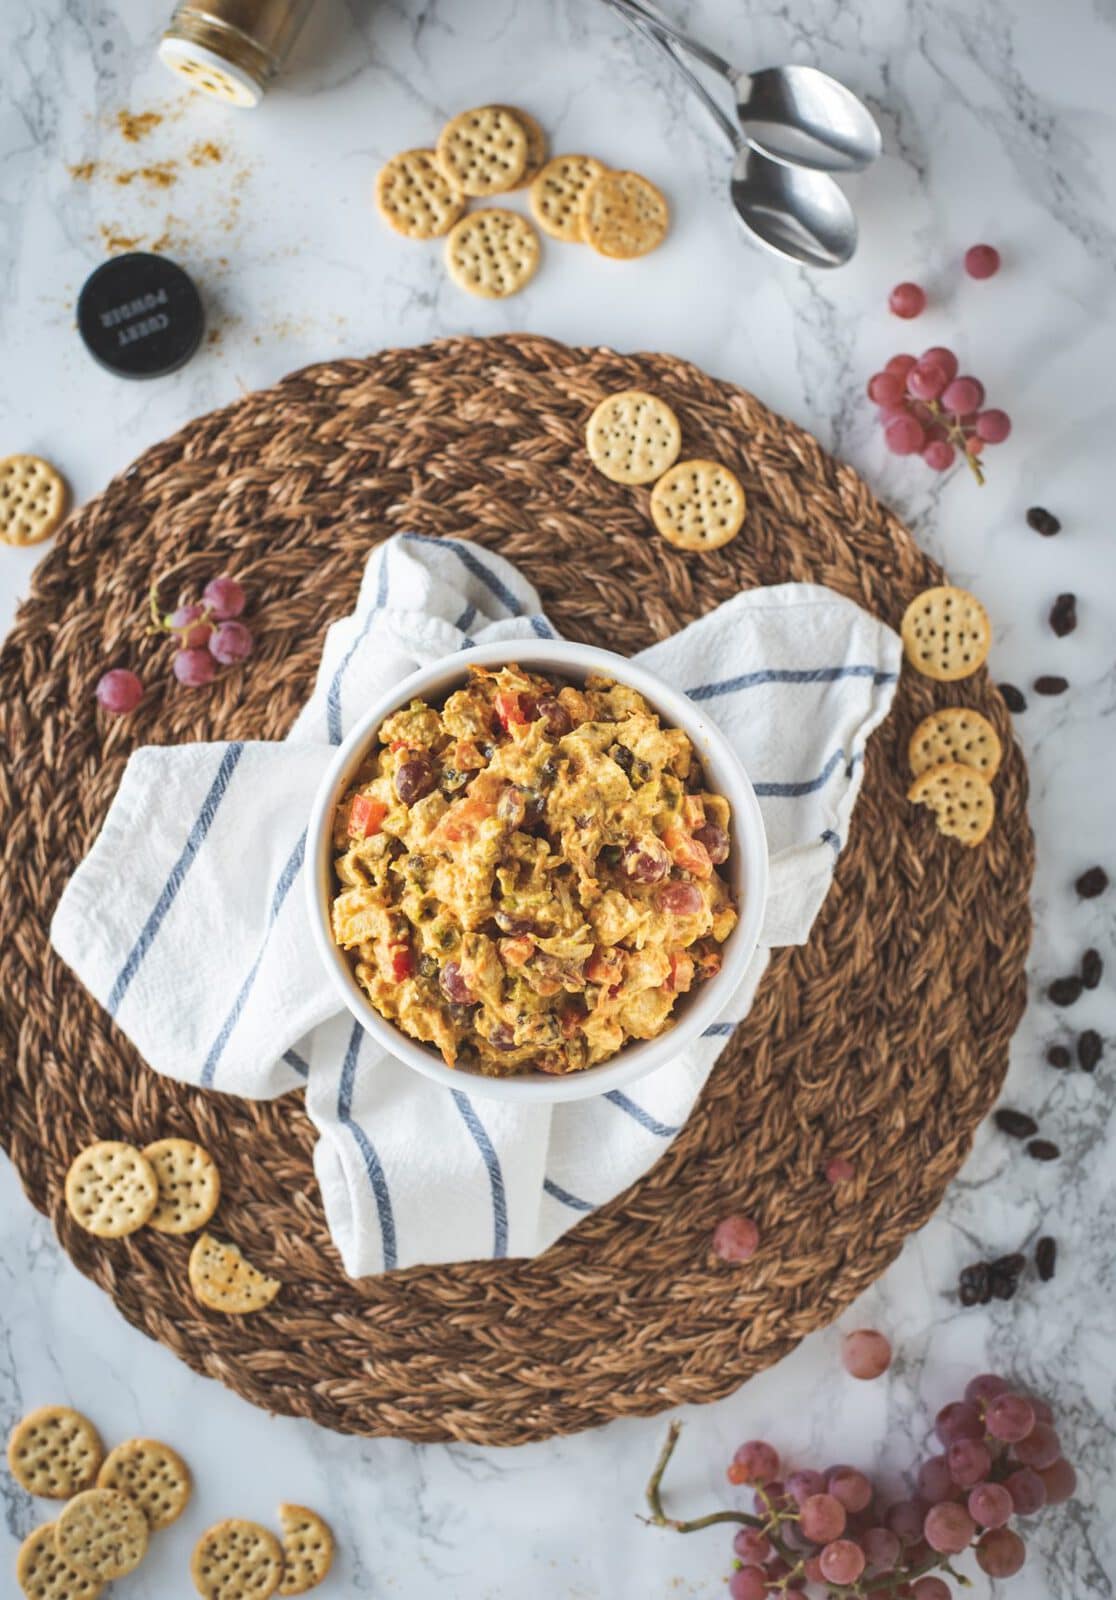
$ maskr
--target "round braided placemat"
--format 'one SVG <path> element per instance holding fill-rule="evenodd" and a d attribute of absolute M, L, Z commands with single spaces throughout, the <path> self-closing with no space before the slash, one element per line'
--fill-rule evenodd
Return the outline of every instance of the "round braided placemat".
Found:
<path fill-rule="evenodd" d="M 310 1160 L 314 1136 L 297 1094 L 266 1105 L 192 1091 L 154 1075 L 48 948 L 48 922 L 65 882 L 97 834 L 131 748 L 143 743 L 283 735 L 311 686 L 326 624 L 350 608 L 371 545 L 398 529 L 475 538 L 519 563 L 563 633 L 631 653 L 747 586 L 803 579 L 830 585 L 896 625 L 910 596 L 942 575 L 852 471 L 746 393 L 665 355 L 624 356 L 523 337 L 458 340 L 311 367 L 190 425 L 150 451 L 72 518 L 40 571 L 3 654 L 0 943 L 0 1131 L 33 1202 L 52 1217 L 63 1247 L 139 1328 L 258 1405 L 352 1432 L 509 1445 L 723 1395 L 831 1319 L 888 1265 L 908 1232 L 929 1218 L 998 1090 L 1024 997 L 1032 860 L 1024 765 L 988 675 L 941 687 L 906 670 L 890 720 L 871 740 L 863 789 L 833 887 L 807 947 L 780 952 L 685 1130 L 650 1174 L 532 1263 L 471 1263 L 349 1282 L 329 1241 Z M 116 1244 L 95 1240 L 72 1223 L 61 1199 L 73 1153 L 98 1137 L 146 1141 L 171 1133 L 195 1138 L 212 1152 L 225 1180 L 219 1228 L 284 1285 L 271 1309 L 243 1320 L 204 1312 L 186 1285 L 187 1242 L 146 1230 Z M 742 535 L 720 552 L 687 557 L 650 529 L 647 491 L 615 486 L 590 467 L 582 442 L 587 413 L 607 391 L 650 387 L 680 414 L 686 454 L 722 459 L 742 477 L 750 505 Z M 978 705 L 1006 740 L 994 832 L 969 851 L 938 835 L 929 814 L 904 802 L 906 741 L 917 718 L 943 703 Z M 160 574 L 166 600 L 224 570 L 245 581 L 258 648 L 252 662 L 202 691 L 181 691 L 170 681 L 167 643 L 144 635 L 145 589 Z M 96 714 L 92 688 L 107 664 L 134 665 L 150 688 L 138 713 L 115 722 Z M 758 1218 L 763 1246 L 744 1268 L 717 1263 L 707 1248 L 715 1222 L 736 1209 Z M 830 1155 L 852 1157 L 857 1177 L 835 1191 L 821 1174 Z"/>

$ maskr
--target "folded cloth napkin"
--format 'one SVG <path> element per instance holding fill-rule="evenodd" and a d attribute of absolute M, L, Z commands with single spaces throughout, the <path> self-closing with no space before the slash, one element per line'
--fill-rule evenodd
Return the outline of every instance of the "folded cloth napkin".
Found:
<path fill-rule="evenodd" d="M 887 714 L 901 664 L 895 633 L 851 602 L 821 587 L 793 584 L 743 593 L 636 659 L 702 704 L 732 740 L 756 786 L 771 851 L 771 894 L 761 946 L 723 1016 L 695 1045 L 633 1088 L 562 1106 L 520 1106 L 484 1098 L 466 1074 L 450 1093 L 385 1054 L 341 1008 L 311 941 L 300 878 L 310 803 L 335 746 L 371 701 L 417 667 L 478 642 L 554 635 L 535 591 L 507 561 L 471 543 L 403 534 L 379 546 L 368 561 L 355 611 L 329 629 L 313 694 L 283 743 L 243 742 L 139 749 L 130 758 L 100 836 L 64 892 L 51 926 L 52 944 L 156 1071 L 204 1088 L 262 1100 L 301 1087 L 319 1135 L 314 1162 L 331 1232 L 350 1276 L 426 1263 L 534 1255 L 643 1174 L 677 1135 L 729 1034 L 749 1009 L 772 946 L 805 942 L 832 877 L 860 785 L 866 738 Z"/>

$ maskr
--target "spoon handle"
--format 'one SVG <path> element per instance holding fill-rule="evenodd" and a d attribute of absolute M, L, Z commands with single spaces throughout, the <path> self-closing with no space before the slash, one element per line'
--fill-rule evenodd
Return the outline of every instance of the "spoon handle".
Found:
<path fill-rule="evenodd" d="M 735 69 L 723 58 L 710 48 L 686 33 L 654 7 L 643 0 L 610 0 L 616 9 L 628 13 L 632 19 L 637 18 L 661 35 L 665 34 L 704 64 L 734 84 L 737 77 Z"/>
<path fill-rule="evenodd" d="M 657 47 L 712 118 L 734 151 L 739 151 L 744 142 L 738 126 L 715 100 L 704 85 L 690 70 L 681 59 L 675 47 L 656 25 L 642 19 L 625 0 L 605 0 L 606 4 L 624 18 L 636 33 Z"/>

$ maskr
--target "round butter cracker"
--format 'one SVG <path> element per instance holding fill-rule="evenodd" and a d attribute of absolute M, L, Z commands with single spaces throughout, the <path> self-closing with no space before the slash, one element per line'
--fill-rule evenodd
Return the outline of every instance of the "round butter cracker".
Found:
<path fill-rule="evenodd" d="M 525 133 L 527 140 L 527 153 L 525 169 L 521 177 L 512 187 L 517 190 L 527 187 L 534 179 L 545 163 L 548 155 L 548 143 L 545 131 L 533 115 L 517 107 L 501 105 L 495 108 L 507 113 L 518 121 Z"/>
<path fill-rule="evenodd" d="M 586 428 L 587 449 L 594 466 L 611 481 L 624 484 L 645 484 L 653 481 L 674 464 L 681 450 L 681 429 L 677 418 L 669 406 L 655 396 L 639 390 L 628 390 L 606 397 L 593 411 Z"/>
<path fill-rule="evenodd" d="M 158 1202 L 148 1224 L 159 1232 L 178 1235 L 194 1232 L 210 1220 L 216 1210 L 220 1195 L 220 1174 L 208 1152 L 194 1142 L 180 1138 L 166 1138 L 149 1144 L 142 1152 L 155 1174 L 158 1186 Z"/>
<path fill-rule="evenodd" d="M 190 1571 L 196 1591 L 207 1600 L 266 1600 L 277 1590 L 283 1574 L 283 1552 L 274 1535 L 257 1523 L 240 1519 L 228 1519 L 211 1527 L 201 1536 L 191 1556 Z"/>
<path fill-rule="evenodd" d="M 141 1438 L 124 1441 L 108 1453 L 97 1476 L 98 1487 L 116 1489 L 130 1496 L 143 1513 L 152 1531 L 160 1531 L 175 1522 L 184 1510 L 191 1496 L 192 1482 L 189 1469 L 178 1453 L 161 1441 Z"/>
<path fill-rule="evenodd" d="M 634 259 L 650 252 L 663 242 L 669 229 L 670 216 L 667 201 L 659 189 L 647 179 L 634 172 L 610 171 L 600 175 L 586 186 L 579 201 L 579 224 L 582 239 L 599 253 L 614 259 Z"/>
<path fill-rule="evenodd" d="M 29 1494 L 48 1498 L 65 1499 L 93 1484 L 103 1457 L 103 1447 L 96 1429 L 83 1415 L 67 1406 L 51 1405 L 33 1411 L 15 1425 L 9 1440 L 7 1454 L 8 1465 L 13 1477 Z"/>
<path fill-rule="evenodd" d="M 81 1151 L 71 1164 L 65 1181 L 65 1201 L 71 1215 L 80 1226 L 97 1237 L 109 1239 L 123 1237 L 142 1227 L 155 1211 L 158 1200 L 158 1185 L 153 1171 L 141 1152 L 129 1144 L 118 1141 L 101 1141 Z"/>
<path fill-rule="evenodd" d="M 92 1488 L 77 1495 L 62 1509 L 54 1526 L 55 1549 L 58 1555 L 77 1571 L 104 1583 L 123 1576 L 137 1568 L 146 1553 L 149 1535 L 148 1523 L 141 1509 L 123 1492 L 110 1488 Z"/>
<path fill-rule="evenodd" d="M 16 1562 L 16 1577 L 23 1594 L 30 1600 L 95 1600 L 101 1595 L 103 1586 L 99 1581 L 78 1571 L 57 1552 L 55 1545 L 55 1523 L 47 1523 L 33 1530 L 20 1547 Z"/>
<path fill-rule="evenodd" d="M 995 801 L 991 785 L 969 766 L 953 762 L 946 762 L 931 768 L 920 775 L 908 789 L 908 799 L 917 804 L 925 805 L 934 812 L 938 830 L 968 846 L 975 846 L 987 836 L 995 817 Z"/>
<path fill-rule="evenodd" d="M 375 199 L 380 215 L 394 230 L 408 238 L 423 240 L 443 236 L 464 212 L 466 205 L 465 197 L 437 163 L 434 152 L 426 149 L 411 149 L 392 157 L 378 173 L 375 184 Z"/>
<path fill-rule="evenodd" d="M 60 474 L 45 460 L 29 454 L 14 454 L 0 460 L 0 540 L 12 546 L 28 546 L 37 544 L 55 532 L 63 519 L 67 500 L 66 485 Z"/>
<path fill-rule="evenodd" d="M 465 215 L 451 230 L 446 242 L 446 258 L 449 275 L 458 286 L 479 297 L 493 299 L 510 296 L 524 287 L 537 271 L 541 256 L 541 248 L 537 233 L 528 220 L 510 210 L 491 208 Z"/>
<path fill-rule="evenodd" d="M 527 167 L 529 152 L 528 133 L 517 112 L 501 106 L 490 105 L 471 109 L 456 116 L 443 128 L 436 143 L 437 161 L 450 180 L 468 197 L 482 198 L 509 191 L 519 185 Z"/>
<path fill-rule="evenodd" d="M 911 773 L 916 778 L 933 766 L 949 763 L 958 763 L 969 766 L 990 782 L 998 771 L 1002 757 L 1002 745 L 994 727 L 983 715 L 973 709 L 956 707 L 931 712 L 918 726 L 910 738 L 908 753 Z"/>
<path fill-rule="evenodd" d="M 279 1506 L 284 1564 L 283 1575 L 278 1592 L 282 1596 L 294 1596 L 307 1592 L 322 1582 L 331 1569 L 335 1544 L 330 1528 L 318 1514 L 306 1507 L 285 1503 Z"/>
<path fill-rule="evenodd" d="M 720 463 L 700 459 L 679 462 L 658 479 L 651 493 L 650 508 L 655 527 L 668 542 L 679 548 L 691 551 L 714 550 L 728 543 L 738 532 L 744 520 L 746 505 L 744 490 L 734 474 Z"/>
<path fill-rule="evenodd" d="M 555 157 L 545 164 L 531 183 L 528 195 L 529 207 L 538 225 L 547 234 L 564 242 L 581 243 L 582 239 L 579 210 L 581 196 L 588 185 L 606 172 L 605 166 L 593 157 L 579 154 L 569 154 Z"/>
<path fill-rule="evenodd" d="M 988 616 L 981 602 L 966 590 L 951 586 L 936 586 L 922 592 L 911 601 L 903 617 L 900 630 L 907 658 L 916 670 L 937 681 L 955 681 L 968 677 L 982 665 L 990 648 L 991 628 Z"/>

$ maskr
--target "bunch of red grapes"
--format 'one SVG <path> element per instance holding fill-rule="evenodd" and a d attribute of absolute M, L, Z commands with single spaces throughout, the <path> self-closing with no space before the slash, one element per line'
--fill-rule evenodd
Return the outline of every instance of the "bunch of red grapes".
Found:
<path fill-rule="evenodd" d="M 805 1600 L 820 1591 L 829 1596 L 898 1596 L 918 1600 L 951 1600 L 950 1577 L 962 1582 L 949 1560 L 972 1547 L 979 1567 L 992 1578 L 1011 1577 L 1025 1564 L 1025 1541 L 1010 1523 L 1072 1498 L 1076 1487 L 1075 1469 L 1064 1457 L 1048 1403 L 1015 1390 L 1003 1377 L 984 1373 L 968 1383 L 963 1399 L 947 1405 L 936 1415 L 935 1432 L 940 1449 L 920 1464 L 915 1497 L 886 1505 L 868 1475 L 848 1465 L 835 1465 L 822 1472 L 805 1467 L 782 1475 L 777 1451 L 765 1441 L 751 1441 L 738 1448 L 727 1472 L 731 1482 L 754 1487 L 754 1515 L 733 1514 L 743 1524 L 733 1539 L 737 1566 L 729 1582 L 730 1600 Z M 862 1352 L 846 1341 L 845 1362 L 859 1376 L 875 1376 L 887 1358 L 870 1343 L 883 1337 L 870 1333 Z"/>
<path fill-rule="evenodd" d="M 986 446 L 1004 442 L 1012 431 L 1008 413 L 996 408 L 984 409 L 985 392 L 983 384 L 973 376 L 959 374 L 959 359 L 950 348 L 936 345 L 917 357 L 903 353 L 892 357 L 881 371 L 871 376 L 867 388 L 868 396 L 877 406 L 888 450 L 900 455 L 920 454 L 925 463 L 935 471 L 946 471 L 962 455 L 981 484 L 985 480 L 977 458 Z"/>
<path fill-rule="evenodd" d="M 241 583 L 224 574 L 209 581 L 199 601 L 181 605 L 168 614 L 159 610 L 157 584 L 152 586 L 150 601 L 152 631 L 169 634 L 176 646 L 171 665 L 176 680 L 185 687 L 200 687 L 212 682 L 220 666 L 235 666 L 250 657 L 254 643 L 252 633 L 240 619 L 247 601 Z M 127 714 L 137 707 L 145 694 L 142 682 L 133 671 L 117 668 L 105 673 L 96 686 L 96 698 L 103 709 L 114 714 Z"/>

